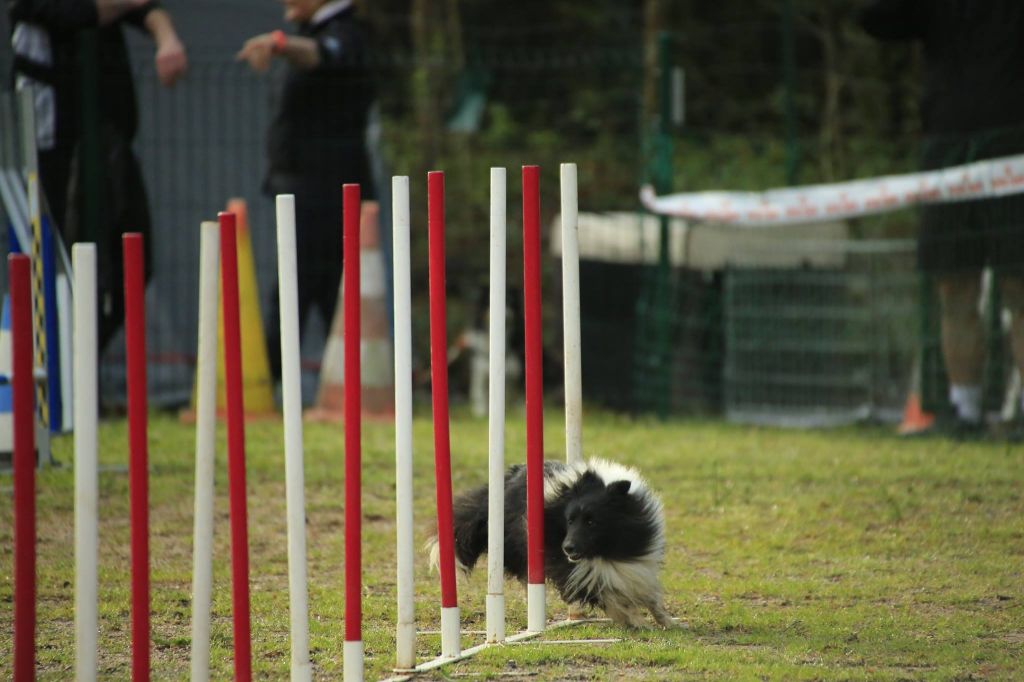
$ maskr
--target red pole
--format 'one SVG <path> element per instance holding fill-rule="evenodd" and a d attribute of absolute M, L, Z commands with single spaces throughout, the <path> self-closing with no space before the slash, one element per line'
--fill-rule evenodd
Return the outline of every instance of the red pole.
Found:
<path fill-rule="evenodd" d="M 233 627 L 235 672 L 235 680 L 241 682 L 251 681 L 251 644 L 245 459 L 244 406 L 243 400 L 236 231 L 236 217 L 234 213 L 220 211 L 218 215 L 220 231 L 224 349 L 230 521 L 231 531 Z"/>
<path fill-rule="evenodd" d="M 361 641 L 361 393 L 360 354 L 361 337 L 360 316 L 360 184 L 344 184 L 343 189 L 343 258 L 344 374 L 345 468 L 345 641 L 352 642 Z"/>
<path fill-rule="evenodd" d="M 544 576 L 543 455 L 543 415 L 540 232 L 539 166 L 530 165 L 522 168 L 523 203 L 524 305 L 525 347 L 525 388 L 527 431 L 527 496 L 528 540 L 528 584 L 544 584 Z"/>
<path fill-rule="evenodd" d="M 428 175 L 428 211 L 429 295 L 432 395 L 439 550 L 440 554 L 440 574 L 443 608 L 457 607 L 457 594 L 455 572 L 449 428 L 447 357 L 445 263 L 444 237 L 445 229 L 444 190 L 444 171 L 430 171 Z"/>
<path fill-rule="evenodd" d="M 125 329 L 130 458 L 129 463 L 132 582 L 132 675 L 134 680 L 148 680 L 150 676 L 150 597 L 148 518 L 148 476 L 146 347 L 143 257 L 143 236 L 138 233 L 127 233 L 122 236 L 124 271 Z"/>
<path fill-rule="evenodd" d="M 13 501 L 14 595 L 13 681 L 27 682 L 35 679 L 36 577 L 36 529 L 35 472 L 36 462 L 34 433 L 35 421 L 32 303 L 30 258 L 23 254 L 10 254 L 8 258 L 9 289 L 11 302 L 11 352 L 12 374 L 11 381 L 13 420 Z"/>

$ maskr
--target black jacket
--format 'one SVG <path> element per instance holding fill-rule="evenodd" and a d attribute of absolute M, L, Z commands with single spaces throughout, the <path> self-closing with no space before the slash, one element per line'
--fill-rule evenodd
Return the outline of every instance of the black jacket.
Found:
<path fill-rule="evenodd" d="M 321 62 L 312 70 L 288 66 L 276 90 L 276 105 L 268 135 L 269 171 L 265 188 L 268 194 L 297 191 L 312 185 L 339 192 L 342 182 L 359 182 L 363 187 L 363 197 L 373 197 L 373 187 L 365 141 L 368 114 L 375 96 L 369 58 L 369 31 L 349 7 L 317 23 L 299 25 L 298 34 L 316 40 Z"/>
<path fill-rule="evenodd" d="M 72 147 L 80 136 L 81 122 L 81 65 L 80 38 L 84 29 L 97 28 L 98 98 L 101 121 L 107 122 L 128 139 L 133 139 L 138 123 L 137 107 L 130 62 L 121 26 L 123 22 L 141 29 L 147 14 L 160 5 L 156 2 L 150 2 L 104 27 L 99 27 L 95 2 L 91 0 L 9 0 L 8 7 L 12 30 L 17 31 L 19 24 L 34 25 L 44 30 L 49 37 L 51 63 L 45 63 L 16 52 L 14 62 L 14 77 L 21 75 L 54 88 L 56 147 Z"/>
<path fill-rule="evenodd" d="M 921 109 L 924 131 L 929 134 L 967 132 L 1013 127 L 1024 124 L 1024 0 L 876 0 L 862 10 L 860 20 L 866 31 L 877 38 L 891 40 L 922 40 L 925 57 L 925 75 Z"/>

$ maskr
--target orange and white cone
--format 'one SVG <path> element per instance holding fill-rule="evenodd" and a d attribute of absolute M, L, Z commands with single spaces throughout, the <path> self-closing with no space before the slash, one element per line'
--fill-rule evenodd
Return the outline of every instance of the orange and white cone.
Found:
<path fill-rule="evenodd" d="M 361 404 L 364 417 L 392 418 L 394 414 L 394 383 L 390 329 L 386 300 L 387 293 L 385 264 L 380 248 L 379 204 L 375 202 L 363 202 L 360 221 L 360 283 L 361 327 L 362 335 L 360 347 L 361 377 Z M 343 419 L 344 395 L 343 348 L 344 330 L 342 304 L 343 297 L 340 293 L 323 356 L 316 404 L 305 414 L 310 421 L 339 421 Z"/>
<path fill-rule="evenodd" d="M 921 362 L 919 356 L 915 361 L 911 382 L 911 386 L 905 404 L 902 420 L 898 429 L 900 435 L 913 435 L 927 430 L 934 424 L 935 416 L 923 409 L 921 401 Z"/>

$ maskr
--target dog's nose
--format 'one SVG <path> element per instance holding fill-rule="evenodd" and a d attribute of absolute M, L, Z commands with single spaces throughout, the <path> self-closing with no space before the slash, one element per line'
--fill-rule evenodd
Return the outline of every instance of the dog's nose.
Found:
<path fill-rule="evenodd" d="M 568 555 L 572 555 L 576 554 L 576 546 L 569 541 L 565 541 L 562 545 L 563 552 Z"/>

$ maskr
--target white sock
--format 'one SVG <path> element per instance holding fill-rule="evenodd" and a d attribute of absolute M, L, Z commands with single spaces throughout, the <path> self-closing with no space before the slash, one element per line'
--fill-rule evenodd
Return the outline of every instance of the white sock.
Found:
<path fill-rule="evenodd" d="M 972 422 L 977 422 L 981 420 L 981 405 L 982 391 L 980 386 L 972 385 L 951 384 L 949 390 L 949 399 L 956 409 L 957 414 L 960 418 Z"/>

